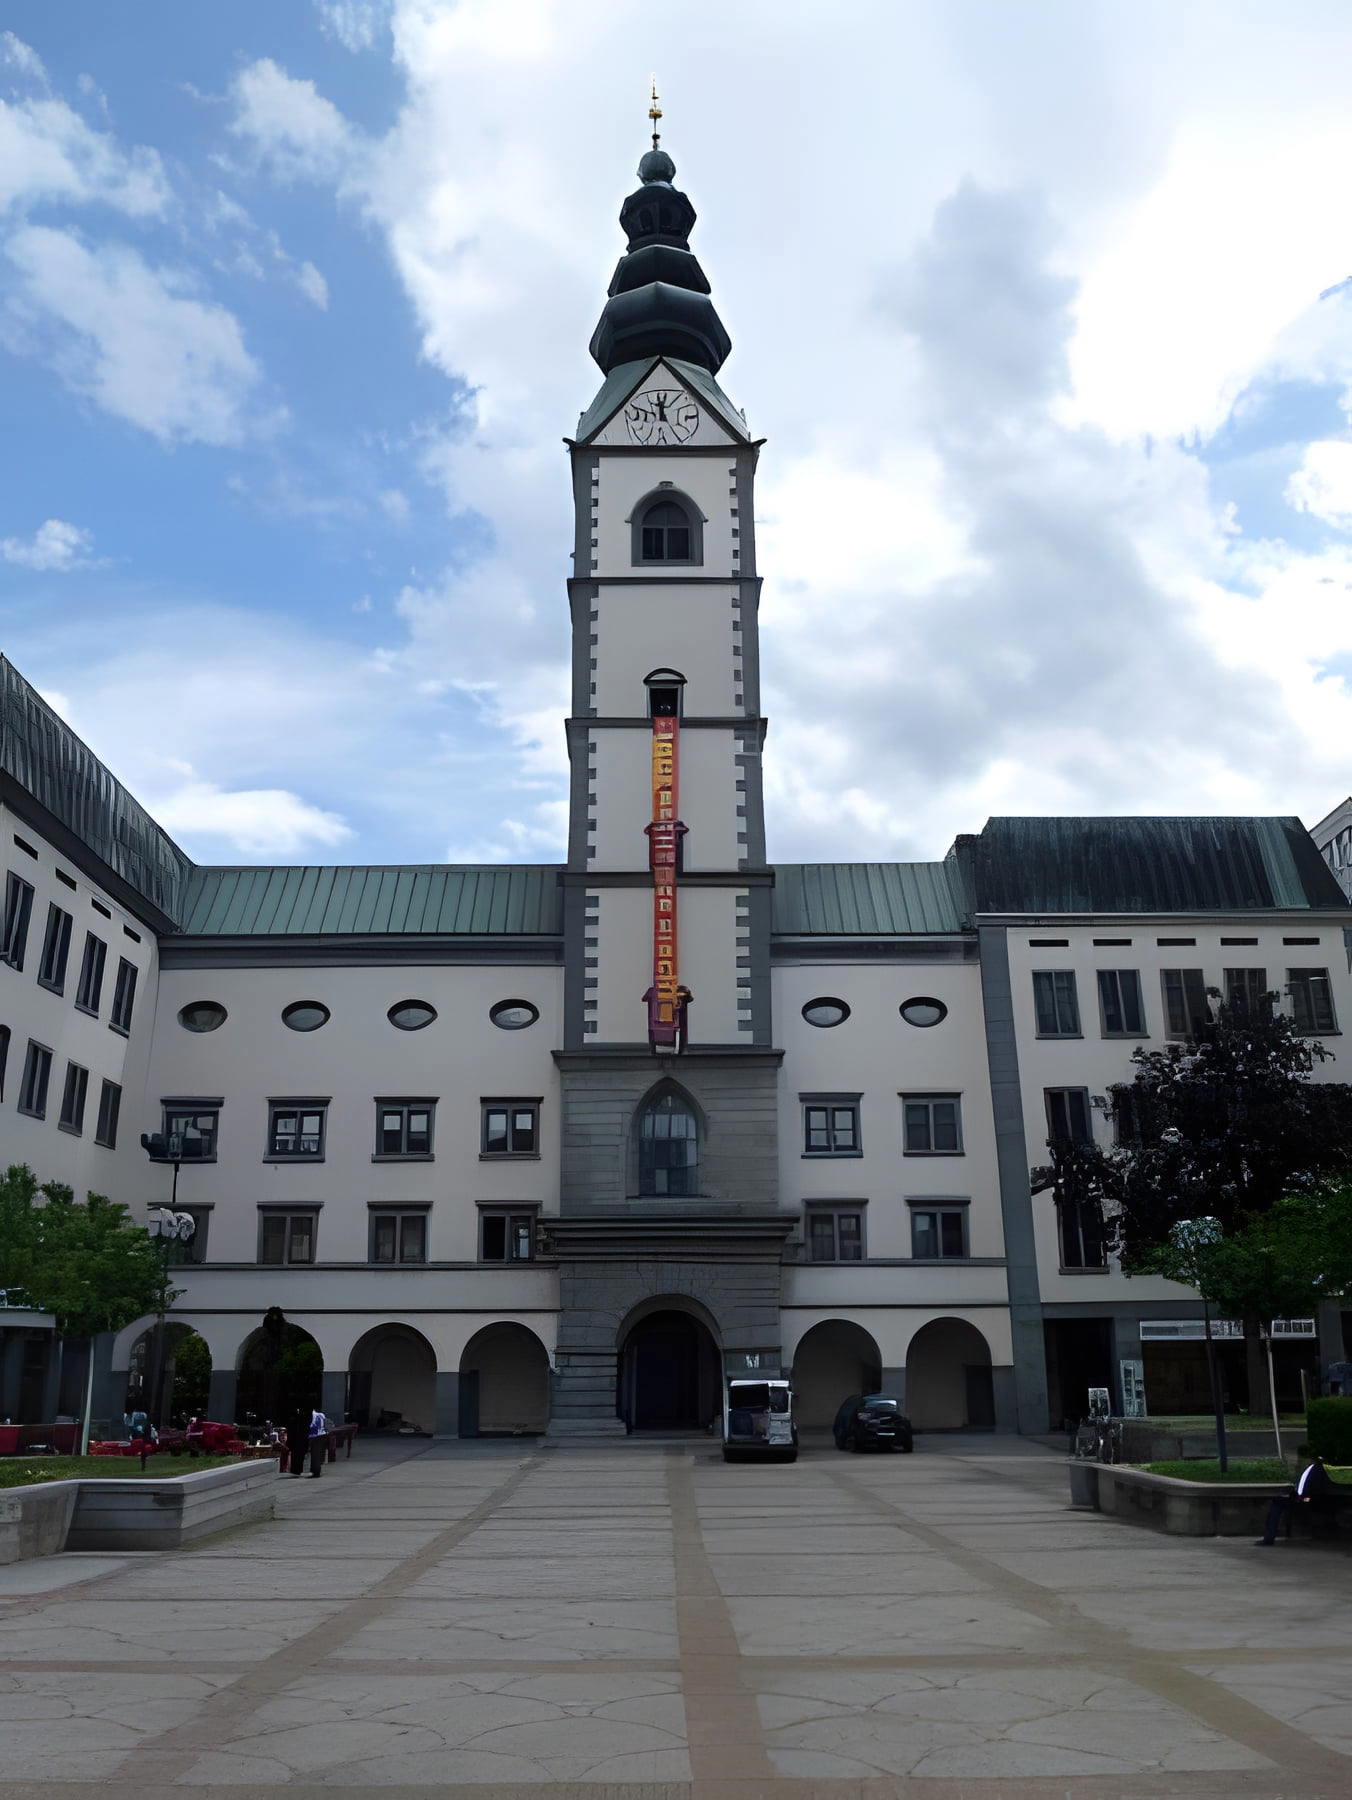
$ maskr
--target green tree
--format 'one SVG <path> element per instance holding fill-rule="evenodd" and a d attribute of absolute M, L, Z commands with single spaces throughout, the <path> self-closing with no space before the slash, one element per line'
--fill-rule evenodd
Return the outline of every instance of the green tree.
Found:
<path fill-rule="evenodd" d="M 28 1165 L 11 1165 L 0 1179 L 0 1287 L 17 1288 L 34 1308 L 53 1314 L 59 1335 L 84 1337 L 121 1328 L 176 1298 L 178 1291 L 170 1287 L 165 1264 L 149 1234 L 131 1220 L 125 1207 L 93 1192 L 78 1203 L 70 1186 L 56 1182 L 40 1183 Z"/>

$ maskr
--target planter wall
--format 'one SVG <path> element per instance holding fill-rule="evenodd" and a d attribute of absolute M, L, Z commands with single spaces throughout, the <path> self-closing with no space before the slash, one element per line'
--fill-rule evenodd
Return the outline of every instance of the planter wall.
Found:
<path fill-rule="evenodd" d="M 1254 1537 L 1261 1533 L 1272 1498 L 1286 1492 L 1287 1483 L 1205 1483 L 1188 1481 L 1121 1466 L 1091 1465 L 1097 1472 L 1097 1507 L 1101 1512 L 1146 1525 L 1172 1535 Z M 1072 1503 L 1076 1490 L 1072 1476 Z"/>
<path fill-rule="evenodd" d="M 102 1479 L 83 1478 L 0 1491 L 0 1563 L 64 1551 L 138 1551 L 171 1549 L 235 1526 L 274 1515 L 278 1462 L 271 1458 L 174 1478 Z"/>

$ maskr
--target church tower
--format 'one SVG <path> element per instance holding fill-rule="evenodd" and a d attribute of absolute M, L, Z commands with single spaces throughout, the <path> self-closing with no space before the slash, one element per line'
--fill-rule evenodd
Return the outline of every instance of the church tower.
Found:
<path fill-rule="evenodd" d="M 779 1253 L 791 1223 L 776 1212 L 776 1072 L 769 983 L 770 894 L 763 821 L 754 500 L 758 442 L 716 378 L 732 347 L 689 239 L 696 215 L 656 134 L 619 216 L 628 240 L 589 348 L 605 378 L 570 442 L 576 522 L 572 581 L 571 807 L 565 905 L 565 1018 L 561 1200 L 554 1247 L 561 1260 L 562 1313 L 554 1420 L 564 1429 L 616 1422 L 632 1426 L 656 1422 L 622 1342 L 627 1314 L 656 1294 L 686 1296 L 727 1371 L 778 1366 Z M 687 1412 L 718 1410 L 720 1376 L 706 1349 Z M 742 1264 L 736 1295 L 723 1291 L 735 1264 Z"/>

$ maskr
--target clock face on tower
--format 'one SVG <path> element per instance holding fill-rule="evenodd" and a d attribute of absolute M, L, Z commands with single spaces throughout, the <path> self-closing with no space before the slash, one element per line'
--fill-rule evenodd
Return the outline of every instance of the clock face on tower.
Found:
<path fill-rule="evenodd" d="M 627 405 L 624 416 L 628 434 L 633 442 L 649 446 L 664 446 L 684 443 L 691 437 L 698 425 L 700 417 L 699 408 L 685 389 L 653 387 L 636 394 Z"/>

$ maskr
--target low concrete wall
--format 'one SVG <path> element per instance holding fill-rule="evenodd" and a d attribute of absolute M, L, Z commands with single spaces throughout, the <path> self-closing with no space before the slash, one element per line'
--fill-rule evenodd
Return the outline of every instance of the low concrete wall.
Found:
<path fill-rule="evenodd" d="M 74 1551 L 170 1549 L 222 1530 L 274 1514 L 278 1461 L 270 1459 L 213 1469 L 172 1479 L 79 1480 L 79 1493 L 65 1548 Z"/>
<path fill-rule="evenodd" d="M 177 1478 L 102 1479 L 80 1478 L 0 1491 L 0 1564 L 66 1551 L 134 1551 L 172 1549 L 205 1536 L 274 1514 L 278 1462 L 272 1459 L 207 1470 Z"/>
<path fill-rule="evenodd" d="M 1147 1525 L 1170 1535 L 1253 1537 L 1261 1533 L 1272 1498 L 1286 1491 L 1287 1483 L 1201 1483 L 1153 1474 L 1132 1467 L 1100 1465 L 1086 1465 L 1096 1471 L 1096 1505 L 1100 1512 Z M 1075 1482 L 1072 1473 L 1072 1495 L 1074 1504 Z"/>
<path fill-rule="evenodd" d="M 77 1498 L 79 1481 L 66 1480 L 0 1490 L 0 1565 L 56 1553 L 64 1548 Z"/>

